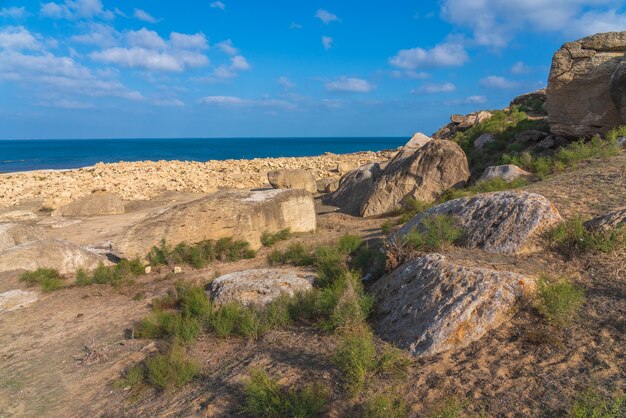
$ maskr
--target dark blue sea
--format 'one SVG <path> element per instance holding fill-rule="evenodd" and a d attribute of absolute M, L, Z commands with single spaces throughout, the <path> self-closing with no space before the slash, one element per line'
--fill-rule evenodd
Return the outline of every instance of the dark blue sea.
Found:
<path fill-rule="evenodd" d="M 184 139 L 180 138 L 164 139 L 112 139 L 90 140 L 0 140 L 0 172 L 11 172 L 44 169 L 64 169 L 85 167 L 100 162 L 136 161 L 147 160 L 176 160 L 199 161 L 233 159 L 248 159 L 266 157 L 316 156 L 327 152 L 338 153 L 348 153 L 360 151 L 377 151 L 396 148 L 407 142 L 408 138 L 388 137 L 337 137 L 311 138 L 228 138 Z"/>

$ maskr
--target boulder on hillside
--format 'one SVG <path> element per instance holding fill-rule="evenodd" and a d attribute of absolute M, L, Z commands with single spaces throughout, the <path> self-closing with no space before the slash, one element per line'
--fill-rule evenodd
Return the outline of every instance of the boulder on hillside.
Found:
<path fill-rule="evenodd" d="M 0 253 L 0 272 L 18 270 L 35 270 L 39 268 L 50 268 L 58 270 L 62 274 L 72 273 L 80 269 L 92 270 L 96 268 L 101 262 L 105 262 L 106 259 L 94 253 L 66 241 L 50 239 L 29 242 L 13 247 Z"/>
<path fill-rule="evenodd" d="M 84 217 L 121 214 L 125 213 L 123 201 L 115 194 L 104 191 L 97 191 L 79 198 L 66 205 L 60 207 L 52 213 L 53 216 L 66 217 Z"/>
<path fill-rule="evenodd" d="M 542 131 L 536 130 L 525 130 L 515 135 L 515 141 L 524 143 L 533 142 L 538 142 L 542 140 L 548 136 L 548 133 Z"/>
<path fill-rule="evenodd" d="M 450 139 L 454 137 L 457 132 L 462 132 L 479 123 L 486 121 L 492 117 L 492 113 L 487 111 L 481 111 L 463 115 L 453 114 L 450 118 L 451 122 L 434 133 L 432 137 L 434 139 Z"/>
<path fill-rule="evenodd" d="M 415 228 L 422 228 L 422 221 L 431 215 L 444 215 L 453 216 L 463 230 L 464 235 L 463 240 L 465 245 L 470 248 L 480 248 L 488 252 L 507 254 L 517 254 L 530 251 L 536 248 L 538 236 L 546 230 L 561 222 L 562 218 L 557 210 L 545 197 L 534 193 L 507 191 L 488 193 L 454 200 L 441 204 L 417 215 L 413 218 L 397 232 L 393 236 L 394 240 L 403 240 L 405 235 Z"/>
<path fill-rule="evenodd" d="M 389 213 L 396 209 L 407 199 L 411 198 L 424 201 L 433 201 L 444 191 L 450 188 L 463 186 L 470 177 L 467 158 L 460 146 L 454 142 L 445 140 L 432 140 L 417 148 L 415 142 L 406 147 L 389 163 L 360 208 L 360 215 L 366 217 Z"/>
<path fill-rule="evenodd" d="M 541 114 L 545 114 L 545 110 L 544 106 L 547 99 L 546 89 L 541 89 L 529 93 L 523 94 L 514 98 L 511 102 L 509 106 L 517 106 L 523 111 L 537 113 Z"/>
<path fill-rule="evenodd" d="M 360 167 L 342 176 L 339 182 L 339 186 L 337 190 L 331 194 L 324 197 L 322 201 L 326 204 L 336 206 L 341 208 L 343 212 L 357 216 L 360 214 L 360 209 L 363 203 L 369 196 L 376 182 L 382 174 L 382 170 L 379 163 L 371 163 Z"/>
<path fill-rule="evenodd" d="M 554 55 L 548 82 L 546 108 L 548 112 L 548 120 L 553 134 L 574 139 L 605 133 L 612 128 L 626 123 L 623 98 L 624 86 L 620 81 L 624 77 L 622 63 L 626 48 L 626 31 L 596 34 L 573 42 L 564 44 Z"/>
<path fill-rule="evenodd" d="M 205 240 L 227 238 L 247 241 L 254 250 L 261 247 L 260 237 L 263 232 L 274 233 L 286 228 L 295 233 L 302 232 L 313 232 L 316 228 L 316 214 L 312 195 L 305 190 L 291 189 L 246 190 L 234 189 L 220 191 L 193 201 L 181 204 L 162 210 L 157 211 L 127 229 L 114 245 L 126 257 L 145 256 L 152 247 L 164 239 L 169 243 L 176 244 L 182 242 L 195 243 Z"/>
<path fill-rule="evenodd" d="M 221 276 L 214 280 L 208 285 L 212 302 L 218 306 L 231 302 L 239 302 L 246 306 L 250 305 L 261 306 L 268 304 L 282 295 L 292 296 L 295 294 L 311 290 L 315 275 L 303 271 L 280 269 L 255 269 L 231 273 Z"/>
<path fill-rule="evenodd" d="M 518 178 L 532 179 L 534 175 L 526 171 L 515 165 L 511 164 L 505 164 L 507 165 L 491 166 L 486 168 L 481 176 L 477 181 L 484 181 L 491 180 L 495 178 L 501 178 L 506 181 L 510 182 Z"/>
<path fill-rule="evenodd" d="M 22 244 L 38 240 L 40 239 L 43 233 L 42 229 L 34 226 L 18 223 L 8 222 L 6 223 L 0 223 L 0 253 L 12 247 Z"/>
<path fill-rule="evenodd" d="M 587 229 L 594 231 L 607 231 L 614 228 L 617 228 L 618 226 L 626 224 L 626 207 L 614 211 L 603 215 L 602 215 L 585 222 L 584 225 Z"/>
<path fill-rule="evenodd" d="M 474 142 L 474 147 L 477 149 L 481 149 L 487 144 L 496 141 L 496 139 L 494 135 L 489 133 L 487 133 L 480 135 Z"/>
<path fill-rule="evenodd" d="M 286 169 L 282 170 L 277 170 L 268 172 L 268 180 L 274 189 L 301 189 L 313 193 L 317 193 L 317 188 L 315 178 L 309 171 L 301 169 Z"/>
<path fill-rule="evenodd" d="M 375 283 L 371 289 L 377 300 L 376 306 L 375 329 L 381 337 L 402 348 L 407 349 L 415 356 L 426 356 L 464 347 L 479 339 L 511 317 L 514 304 L 521 297 L 534 291 L 534 280 L 518 274 L 464 266 L 452 262 L 440 254 L 428 254 L 405 263 Z"/>

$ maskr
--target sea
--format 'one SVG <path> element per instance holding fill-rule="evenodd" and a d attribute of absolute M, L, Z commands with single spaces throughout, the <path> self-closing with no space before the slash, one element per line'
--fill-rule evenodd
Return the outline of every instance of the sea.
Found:
<path fill-rule="evenodd" d="M 338 154 L 362 151 L 378 151 L 396 148 L 407 143 L 407 137 L 281 137 L 279 138 L 173 138 L 111 139 L 67 140 L 63 139 L 45 140 L 0 140 L 0 173 L 48 169 L 69 169 L 91 166 L 99 162 L 118 162 L 123 161 L 164 160 L 198 161 L 234 159 L 246 159 L 270 157 L 289 157 L 316 156 L 329 152 Z"/>

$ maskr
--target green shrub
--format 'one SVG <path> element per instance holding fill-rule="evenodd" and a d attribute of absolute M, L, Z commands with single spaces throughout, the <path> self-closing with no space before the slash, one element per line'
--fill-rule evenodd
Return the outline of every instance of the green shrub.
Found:
<path fill-rule="evenodd" d="M 57 270 L 46 268 L 38 268 L 37 270 L 30 272 L 25 272 L 21 274 L 20 281 L 26 282 L 30 285 L 39 285 L 44 292 L 51 292 L 62 288 L 64 279 Z"/>
<path fill-rule="evenodd" d="M 549 323 L 558 326 L 565 326 L 571 323 L 584 301 L 584 291 L 568 282 L 566 279 L 562 278 L 555 280 L 550 280 L 544 276 L 538 282 L 538 286 L 536 307 Z"/>
<path fill-rule="evenodd" d="M 384 253 L 378 248 L 373 248 L 366 245 L 363 245 L 356 250 L 349 264 L 351 268 L 357 269 L 363 276 L 371 280 L 378 278 L 384 274 L 386 258 Z"/>
<path fill-rule="evenodd" d="M 363 407 L 363 416 L 366 418 L 402 418 L 408 416 L 408 408 L 406 403 L 401 396 L 391 391 L 387 391 L 375 395 L 368 398 Z"/>
<path fill-rule="evenodd" d="M 86 270 L 82 269 L 78 269 L 76 273 L 76 280 L 75 284 L 78 286 L 87 286 L 92 284 L 91 278 Z"/>
<path fill-rule="evenodd" d="M 622 137 L 626 137 L 626 125 L 625 125 L 618 127 L 611 130 L 605 135 L 605 139 L 609 142 L 614 143 L 616 143 L 618 138 Z"/>
<path fill-rule="evenodd" d="M 330 286 L 338 278 L 347 273 L 347 267 L 345 263 L 345 255 L 333 247 L 321 246 L 315 252 L 315 265 L 318 275 L 317 283 L 322 287 Z"/>
<path fill-rule="evenodd" d="M 432 215 L 422 221 L 421 227 L 422 231 L 416 228 L 409 232 L 404 238 L 404 244 L 413 250 L 429 252 L 437 251 L 453 243 L 462 237 L 462 230 L 456 224 L 454 218 L 444 215 Z"/>
<path fill-rule="evenodd" d="M 386 345 L 378 358 L 376 369 L 378 374 L 380 374 L 397 378 L 405 377 L 411 364 L 411 360 L 404 351 L 389 345 Z"/>
<path fill-rule="evenodd" d="M 545 236 L 550 247 L 561 254 L 570 259 L 577 255 L 593 251 L 608 253 L 626 247 L 626 227 L 622 225 L 612 229 L 604 231 L 590 231 L 585 228 L 583 217 L 577 216 L 560 224 L 546 232 Z"/>
<path fill-rule="evenodd" d="M 360 282 L 360 277 L 352 273 L 347 273 L 344 277 L 329 290 L 333 294 L 326 292 L 327 300 L 320 300 L 320 313 L 324 314 L 320 323 L 323 329 L 332 330 L 359 325 L 365 321 L 371 312 L 373 307 L 373 298 L 365 293 Z"/>
<path fill-rule="evenodd" d="M 198 337 L 201 331 L 201 326 L 200 322 L 197 318 L 185 316 L 179 313 L 165 312 L 158 311 L 151 314 L 152 315 L 140 322 L 135 333 L 136 338 L 148 338 L 152 339 L 169 338 L 184 344 L 192 342 Z"/>
<path fill-rule="evenodd" d="M 338 245 L 338 248 L 340 252 L 347 255 L 352 253 L 356 250 L 361 246 L 363 242 L 362 238 L 356 235 L 345 235 L 340 238 Z"/>
<path fill-rule="evenodd" d="M 428 418 L 460 418 L 464 410 L 468 404 L 468 400 L 462 400 L 456 397 L 450 397 L 441 399 L 434 404 L 429 413 Z"/>
<path fill-rule="evenodd" d="M 626 396 L 622 395 L 610 400 L 604 399 L 597 390 L 592 389 L 588 389 L 579 396 L 575 401 L 568 415 L 570 418 L 620 418 L 626 416 Z"/>
<path fill-rule="evenodd" d="M 145 375 L 145 363 L 141 363 L 134 366 L 127 371 L 122 378 L 113 383 L 113 387 L 117 389 L 122 389 L 129 388 L 132 390 L 139 388 L 144 383 Z"/>
<path fill-rule="evenodd" d="M 210 315 L 212 311 L 212 307 L 202 287 L 193 287 L 181 282 L 177 284 L 176 289 L 178 297 L 178 305 L 183 316 L 202 319 Z"/>
<path fill-rule="evenodd" d="M 385 220 L 381 226 L 381 232 L 386 235 L 387 235 L 393 231 L 393 227 L 397 224 L 389 220 Z"/>
<path fill-rule="evenodd" d="M 174 346 L 166 353 L 160 353 L 146 360 L 146 375 L 148 382 L 160 389 L 177 389 L 192 381 L 197 374 L 199 369 L 198 364 L 189 359 L 182 348 Z"/>
<path fill-rule="evenodd" d="M 209 324 L 211 329 L 218 337 L 223 338 L 231 336 L 236 334 L 238 325 L 240 320 L 243 315 L 243 306 L 236 303 L 224 304 L 218 309 L 216 309 L 209 319 Z"/>
<path fill-rule="evenodd" d="M 361 393 L 364 388 L 366 382 L 371 375 L 376 365 L 376 350 L 374 341 L 374 337 L 370 329 L 366 325 L 362 325 L 342 330 L 338 338 L 336 351 L 334 357 L 334 361 L 336 365 L 343 373 L 343 377 L 346 388 L 351 394 L 355 396 Z"/>
<path fill-rule="evenodd" d="M 215 261 L 227 261 L 231 262 L 254 257 L 256 253 L 249 248 L 249 243 L 228 238 L 223 238 L 217 241 L 208 240 L 192 245 L 183 242 L 171 248 L 163 239 L 159 246 L 153 247 L 147 256 L 151 266 L 178 264 L 187 264 L 195 268 L 201 268 Z"/>
<path fill-rule="evenodd" d="M 264 371 L 260 369 L 251 369 L 250 377 L 244 384 L 245 403 L 242 412 L 251 416 L 272 418 L 281 417 L 319 417 L 325 412 L 328 395 L 323 385 L 319 384 L 310 385 L 298 390 L 294 388 L 286 389 L 281 387 L 276 378 L 271 377 Z"/>
<path fill-rule="evenodd" d="M 285 251 L 275 250 L 268 255 L 268 262 L 270 265 L 289 264 L 296 266 L 301 266 L 314 265 L 315 259 L 311 252 L 305 248 L 303 244 L 299 243 L 296 243 L 289 246 Z"/>
<path fill-rule="evenodd" d="M 261 242 L 263 246 L 270 246 L 274 245 L 277 241 L 283 241 L 288 239 L 290 235 L 290 228 L 286 228 L 272 234 L 266 231 L 262 233 L 261 238 Z"/>

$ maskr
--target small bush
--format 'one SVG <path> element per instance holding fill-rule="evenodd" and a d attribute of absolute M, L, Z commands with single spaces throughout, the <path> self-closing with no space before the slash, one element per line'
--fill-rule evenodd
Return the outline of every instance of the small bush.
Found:
<path fill-rule="evenodd" d="M 308 250 L 300 243 L 296 243 L 289 246 L 285 251 L 275 250 L 268 255 L 268 263 L 271 265 L 290 264 L 296 266 L 302 266 L 313 265 L 315 261 L 314 257 L 309 250 Z"/>
<path fill-rule="evenodd" d="M 209 320 L 209 324 L 211 329 L 218 337 L 223 338 L 231 336 L 236 334 L 238 325 L 243 314 L 243 306 L 236 303 L 230 303 L 222 306 L 213 313 Z"/>
<path fill-rule="evenodd" d="M 390 391 L 389 391 L 370 396 L 364 405 L 363 412 L 363 416 L 366 418 L 402 418 L 408 416 L 408 408 L 406 403 L 402 397 Z"/>
<path fill-rule="evenodd" d="M 357 269 L 363 276 L 369 280 L 379 278 L 384 273 L 386 257 L 384 253 L 378 248 L 372 248 L 365 245 L 358 248 L 355 252 L 349 264 L 351 268 Z"/>
<path fill-rule="evenodd" d="M 622 225 L 607 231 L 590 231 L 585 228 L 583 218 L 578 216 L 558 225 L 554 228 L 548 231 L 545 235 L 550 247 L 570 259 L 577 255 L 592 251 L 607 253 L 626 247 L 626 228 Z"/>
<path fill-rule="evenodd" d="M 285 228 L 275 233 L 263 232 L 261 236 L 261 242 L 263 246 L 269 247 L 273 245 L 279 241 L 283 241 L 288 239 L 290 235 L 290 228 Z"/>
<path fill-rule="evenodd" d="M 536 307 L 549 323 L 558 326 L 565 326 L 571 323 L 577 312 L 584 302 L 584 291 L 573 285 L 563 278 L 556 280 L 550 280 L 543 276 L 538 282 L 537 300 Z"/>
<path fill-rule="evenodd" d="M 400 378 L 406 376 L 411 363 L 411 359 L 407 355 L 405 351 L 389 345 L 387 345 L 379 356 L 376 368 L 378 374 L 380 374 L 396 378 Z"/>
<path fill-rule="evenodd" d="M 24 272 L 20 277 L 20 281 L 26 282 L 30 285 L 39 285 L 44 292 L 51 292 L 62 288 L 64 279 L 57 270 L 46 268 L 38 268 L 37 270 L 30 272 Z"/>
<path fill-rule="evenodd" d="M 192 381 L 197 374 L 199 369 L 198 364 L 189 359 L 181 347 L 173 347 L 166 353 L 162 354 L 158 354 L 146 360 L 146 375 L 148 382 L 160 389 L 177 389 Z"/>
<path fill-rule="evenodd" d="M 165 312 L 158 311 L 140 322 L 134 336 L 138 338 L 147 338 L 152 339 L 169 338 L 184 344 L 192 342 L 198 337 L 201 331 L 201 324 L 197 318 L 185 316 L 179 313 Z"/>
<path fill-rule="evenodd" d="M 362 245 L 363 241 L 361 237 L 354 235 L 345 235 L 340 238 L 338 245 L 338 248 L 340 252 L 347 255 L 353 253 L 358 248 Z"/>
<path fill-rule="evenodd" d="M 387 219 L 381 226 L 381 232 L 386 235 L 392 232 L 393 231 L 393 227 L 397 224 L 393 222 L 388 220 Z"/>
<path fill-rule="evenodd" d="M 434 404 L 430 411 L 428 415 L 429 418 L 460 418 L 464 410 L 467 406 L 468 402 L 467 400 L 462 400 L 456 397 L 451 397 L 449 398 L 441 399 Z"/>
<path fill-rule="evenodd" d="M 337 344 L 337 348 L 334 357 L 334 361 L 336 365 L 344 374 L 344 383 L 348 391 L 355 396 L 359 394 L 363 389 L 367 380 L 372 373 L 376 365 L 376 351 L 373 334 L 365 324 L 348 329 L 342 331 L 339 336 Z"/>
<path fill-rule="evenodd" d="M 430 252 L 437 251 L 447 246 L 452 244 L 462 237 L 462 230 L 457 226 L 453 217 L 442 215 L 433 215 L 423 220 L 422 225 L 423 232 L 415 228 L 404 237 L 404 244 L 414 251 L 421 251 Z"/>
<path fill-rule="evenodd" d="M 145 364 L 141 363 L 136 365 L 131 368 L 125 373 L 124 377 L 113 383 L 113 387 L 117 389 L 121 389 L 130 388 L 131 390 L 135 390 L 143 385 L 145 378 Z"/>
<path fill-rule="evenodd" d="M 318 248 L 315 253 L 315 265 L 318 275 L 318 281 L 319 286 L 324 287 L 330 286 L 338 278 L 347 273 L 347 267 L 345 263 L 345 255 L 340 252 L 337 248 L 323 246 Z"/>
<path fill-rule="evenodd" d="M 176 289 L 178 297 L 178 305 L 183 316 L 189 317 L 193 317 L 201 319 L 205 318 L 210 315 L 212 311 L 212 307 L 202 287 L 195 287 L 187 285 L 181 282 L 182 283 L 177 284 Z"/>
<path fill-rule="evenodd" d="M 187 264 L 195 268 L 201 268 L 215 261 L 227 261 L 231 262 L 254 257 L 256 253 L 249 248 L 249 243 L 228 238 L 224 238 L 217 241 L 209 240 L 190 245 L 184 242 L 172 247 L 162 240 L 159 246 L 153 247 L 147 256 L 151 266 L 179 264 Z"/>
<path fill-rule="evenodd" d="M 605 138 L 608 142 L 612 143 L 616 143 L 618 138 L 622 137 L 626 137 L 626 125 L 625 125 L 618 127 L 611 130 L 606 134 Z"/>
<path fill-rule="evenodd" d="M 271 377 L 264 371 L 260 369 L 251 369 L 250 377 L 244 384 L 245 405 L 242 409 L 243 413 L 256 417 L 274 418 L 279 417 L 300 417 L 304 418 L 321 416 L 325 412 L 328 395 L 323 385 L 319 384 L 310 385 L 298 390 L 293 388 L 287 389 L 281 387 L 276 378 Z"/>
<path fill-rule="evenodd" d="M 106 266 L 102 263 L 93 271 L 92 271 L 90 276 L 84 275 L 86 276 L 81 277 L 81 285 L 92 284 L 109 284 L 116 287 L 123 285 L 134 283 L 134 278 L 144 273 L 144 266 L 138 258 L 136 258 L 131 260 L 123 259 L 117 264 L 110 266 Z"/>
<path fill-rule="evenodd" d="M 618 418 L 626 416 L 626 396 L 622 395 L 610 400 L 603 398 L 597 390 L 589 389 L 576 399 L 572 407 L 568 416 L 572 418 Z"/>

